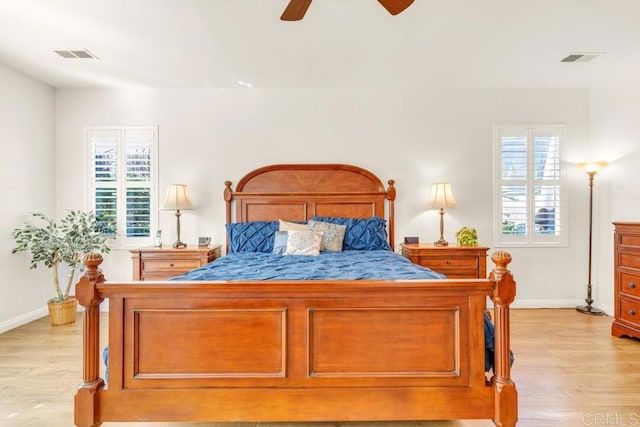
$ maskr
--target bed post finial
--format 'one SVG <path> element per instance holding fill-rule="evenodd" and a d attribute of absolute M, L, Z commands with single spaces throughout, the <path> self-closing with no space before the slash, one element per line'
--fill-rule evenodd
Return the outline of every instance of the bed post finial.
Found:
<path fill-rule="evenodd" d="M 231 215 L 232 211 L 231 206 L 231 202 L 233 198 L 233 191 L 231 188 L 232 182 L 228 180 L 224 182 L 225 187 L 223 195 L 225 201 L 226 211 L 226 223 L 232 223 Z M 229 243 L 228 240 L 228 236 L 226 236 L 225 240 L 226 250 L 228 254 Z"/>
<path fill-rule="evenodd" d="M 394 202 L 396 198 L 396 190 L 394 186 L 396 180 L 390 179 L 389 181 L 388 179 L 387 198 L 389 201 L 389 216 L 388 214 L 389 222 L 389 242 L 393 250 L 395 250 L 395 223 L 394 206 Z"/>
<path fill-rule="evenodd" d="M 495 417 L 496 425 L 505 426 L 515 426 L 517 421 L 517 391 L 515 385 L 510 376 L 510 317 L 509 306 L 514 301 L 516 293 L 516 284 L 511 273 L 507 267 L 513 258 L 507 251 L 497 251 L 490 257 L 496 266 L 490 274 L 489 279 L 497 281 L 491 298 L 494 304 L 495 339 L 494 343 L 495 349 L 495 359 L 493 383 L 495 387 Z"/>
<path fill-rule="evenodd" d="M 96 392 L 104 386 L 104 380 L 99 377 L 99 356 L 100 352 L 99 335 L 100 326 L 99 321 L 99 307 L 103 299 L 96 288 L 96 284 L 104 282 L 104 277 L 98 268 L 103 261 L 102 255 L 98 253 L 89 253 L 84 255 L 83 260 L 86 269 L 76 285 L 76 296 L 79 302 L 85 309 L 83 316 L 83 381 L 79 387 L 74 399 L 76 408 L 75 413 L 75 426 L 90 426 L 101 425 L 97 420 L 98 415 L 95 404 Z"/>
<path fill-rule="evenodd" d="M 394 201 L 396 198 L 396 188 L 394 187 L 395 181 L 396 180 L 391 179 L 389 180 L 388 180 L 387 197 L 390 201 Z"/>

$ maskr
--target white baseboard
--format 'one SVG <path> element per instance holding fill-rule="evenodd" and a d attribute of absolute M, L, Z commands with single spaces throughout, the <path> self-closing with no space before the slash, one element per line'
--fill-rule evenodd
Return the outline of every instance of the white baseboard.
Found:
<path fill-rule="evenodd" d="M 514 309 L 529 308 L 574 308 L 585 305 L 585 301 L 583 299 L 575 300 L 516 300 L 510 307 Z M 600 309 L 610 316 L 614 316 L 614 310 L 612 306 L 599 304 L 595 303 L 593 307 Z"/>
<path fill-rule="evenodd" d="M 520 300 L 516 299 L 511 305 L 511 308 L 517 309 L 518 308 L 574 308 L 579 305 L 584 305 L 584 300 Z"/>
<path fill-rule="evenodd" d="M 48 309 L 46 306 L 39 309 L 33 311 L 8 320 L 0 323 L 0 334 L 28 323 L 32 321 L 36 320 L 48 315 Z"/>

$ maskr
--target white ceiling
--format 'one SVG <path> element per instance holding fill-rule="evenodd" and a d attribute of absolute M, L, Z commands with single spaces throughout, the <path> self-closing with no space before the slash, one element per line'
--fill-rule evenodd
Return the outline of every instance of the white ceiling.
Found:
<path fill-rule="evenodd" d="M 283 22 L 279 18 L 289 0 L 0 0 L 0 62 L 56 87 L 242 87 L 238 81 L 250 82 L 255 88 L 318 87 L 424 87 L 433 86 L 472 87 L 640 87 L 640 0 L 418 0 L 400 15 L 392 16 L 375 0 L 314 0 L 302 22 Z M 101 59 L 62 59 L 53 49 L 87 49 Z M 568 64 L 558 62 L 572 52 L 606 52 L 590 62 Z"/>

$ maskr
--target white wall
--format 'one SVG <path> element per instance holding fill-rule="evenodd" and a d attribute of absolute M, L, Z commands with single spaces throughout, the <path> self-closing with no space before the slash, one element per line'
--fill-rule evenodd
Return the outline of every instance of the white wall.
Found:
<path fill-rule="evenodd" d="M 52 216 L 55 206 L 54 93 L 52 88 L 0 64 L 0 151 L 0 198 L 2 205 L 0 212 L 0 249 L 3 279 L 0 284 L 0 333 L 46 314 L 46 300 L 54 296 L 51 270 L 41 267 L 35 270 L 29 270 L 30 255 L 24 253 L 10 254 L 13 247 L 12 230 L 22 226 L 29 212 L 39 211 Z"/>
<path fill-rule="evenodd" d="M 640 110 L 640 90 L 627 90 L 593 89 L 590 94 L 591 113 L 592 159 L 601 159 L 611 162 L 595 179 L 594 192 L 594 219 L 597 223 L 594 229 L 594 275 L 593 280 L 594 298 L 609 314 L 613 312 L 614 281 L 613 262 L 613 221 L 640 222 L 640 176 L 638 169 L 640 162 L 640 122 L 638 114 Z M 586 187 L 588 178 L 584 177 Z"/>
<path fill-rule="evenodd" d="M 425 89 L 420 91 L 327 89 L 323 90 L 293 89 L 288 90 L 148 89 L 113 90 L 61 89 L 56 92 L 56 166 L 56 212 L 61 215 L 67 209 L 85 207 L 84 165 L 82 131 L 87 125 L 159 125 L 160 163 L 160 194 L 169 182 L 187 183 L 197 210 L 182 215 L 182 240 L 194 244 L 198 235 L 212 235 L 214 242 L 224 243 L 224 223 L 223 182 L 228 179 L 236 183 L 250 169 L 273 163 L 318 162 L 350 163 L 368 168 L 384 180 L 396 179 L 398 191 L 396 208 L 398 241 L 407 235 L 418 235 L 422 241 L 435 241 L 439 236 L 438 212 L 424 210 L 431 184 L 440 180 L 450 180 L 460 207 L 446 212 L 445 239 L 454 241 L 454 232 L 464 225 L 476 226 L 482 244 L 492 246 L 492 128 L 493 124 L 528 123 L 566 123 L 568 127 L 568 160 L 582 158 L 589 145 L 589 93 L 586 89 L 482 90 Z M 587 247 L 587 218 L 583 215 L 587 200 L 582 173 L 570 165 L 568 174 L 570 227 L 569 247 L 553 249 L 513 249 L 513 269 L 519 284 L 517 306 L 573 306 L 582 302 L 588 262 L 582 251 Z M 108 254 L 103 268 L 108 280 L 130 279 L 131 269 L 128 251 L 122 250 Z M 161 212 L 160 223 L 167 243 L 175 238 L 175 218 L 170 212 Z"/>

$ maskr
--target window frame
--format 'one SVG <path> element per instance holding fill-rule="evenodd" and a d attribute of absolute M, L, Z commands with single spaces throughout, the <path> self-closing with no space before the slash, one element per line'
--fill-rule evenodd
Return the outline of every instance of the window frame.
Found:
<path fill-rule="evenodd" d="M 95 136 L 113 137 L 117 138 L 117 171 L 118 175 L 115 186 L 118 204 L 116 209 L 117 227 L 115 238 L 107 240 L 110 248 L 127 248 L 153 245 L 154 233 L 158 229 L 159 219 L 159 211 L 158 188 L 159 181 L 158 148 L 158 126 L 150 125 L 139 126 L 88 126 L 84 128 L 84 139 L 86 188 L 85 190 L 86 200 L 85 204 L 90 211 L 94 211 L 96 207 L 92 203 L 95 184 L 92 174 L 93 157 L 92 140 Z M 126 169 L 126 146 L 128 133 L 139 134 L 149 133 L 151 138 L 150 151 L 150 170 L 149 185 L 150 189 L 149 226 L 149 236 L 141 237 L 126 237 L 126 227 L 126 188 L 135 188 L 136 186 L 127 186 L 125 177 Z"/>
<path fill-rule="evenodd" d="M 493 134 L 493 149 L 494 153 L 493 170 L 494 186 L 493 221 L 494 247 L 568 247 L 568 187 L 566 183 L 566 175 L 567 171 L 566 158 L 567 141 L 565 124 L 545 124 L 543 125 L 494 125 Z M 535 230 L 535 186 L 540 184 L 540 180 L 535 179 L 535 150 L 532 150 L 534 138 L 542 136 L 547 137 L 557 137 L 559 141 L 558 153 L 559 157 L 559 176 L 556 182 L 559 190 L 559 216 L 558 227 L 559 231 L 557 235 L 541 234 L 529 231 L 523 236 L 516 236 L 503 234 L 503 205 L 502 186 L 514 183 L 502 179 L 502 136 L 525 136 L 527 143 L 527 167 L 526 182 L 527 230 Z"/>

